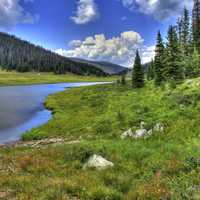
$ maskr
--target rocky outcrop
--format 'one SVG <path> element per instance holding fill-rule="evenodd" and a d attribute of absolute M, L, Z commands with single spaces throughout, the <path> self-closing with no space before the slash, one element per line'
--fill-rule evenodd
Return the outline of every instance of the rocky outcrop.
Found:
<path fill-rule="evenodd" d="M 163 132 L 164 131 L 164 127 L 162 123 L 158 123 L 154 126 L 153 131 L 159 132 Z"/>
<path fill-rule="evenodd" d="M 93 155 L 88 159 L 87 163 L 84 164 L 83 169 L 91 168 L 95 168 L 99 170 L 101 170 L 111 167 L 115 166 L 114 165 L 113 163 L 107 160 L 101 156 L 99 155 L 93 154 L 95 155 Z"/>
<path fill-rule="evenodd" d="M 141 122 L 140 125 L 140 129 L 138 129 L 134 132 L 130 129 L 122 134 L 120 137 L 122 138 L 120 139 L 133 138 L 144 138 L 150 136 L 154 133 L 156 132 L 160 132 L 160 133 L 164 132 L 164 125 L 161 123 L 157 123 L 153 128 L 148 130 L 145 128 L 146 124 L 145 122 Z"/>
<path fill-rule="evenodd" d="M 129 130 L 125 132 L 120 136 L 122 138 L 120 139 L 130 138 L 134 136 L 134 135 L 131 129 L 129 129 Z"/>
<path fill-rule="evenodd" d="M 146 136 L 148 132 L 146 129 L 138 129 L 137 131 L 136 129 L 134 136 L 132 137 L 136 138 L 140 138 Z"/>

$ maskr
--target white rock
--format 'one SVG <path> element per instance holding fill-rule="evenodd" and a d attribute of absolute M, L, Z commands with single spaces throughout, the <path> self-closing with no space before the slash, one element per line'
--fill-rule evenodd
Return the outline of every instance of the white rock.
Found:
<path fill-rule="evenodd" d="M 134 135 L 131 129 L 129 129 L 129 130 L 125 132 L 120 136 L 122 140 L 123 139 L 130 137 L 133 137 Z"/>
<path fill-rule="evenodd" d="M 195 82 L 192 80 L 188 80 L 187 79 L 186 84 L 193 84 Z"/>
<path fill-rule="evenodd" d="M 159 132 L 163 132 L 164 131 L 164 127 L 163 124 L 159 123 L 158 123 L 154 126 L 153 130 Z"/>
<path fill-rule="evenodd" d="M 143 129 L 145 128 L 146 123 L 142 121 L 140 124 L 140 128 Z"/>
<path fill-rule="evenodd" d="M 113 167 L 114 165 L 113 163 L 105 159 L 102 156 L 96 155 L 95 154 L 93 155 L 88 159 L 87 163 L 84 164 L 83 169 L 90 168 L 95 168 L 99 170 L 101 170 L 105 169 L 109 167 Z"/>
<path fill-rule="evenodd" d="M 140 138 L 145 136 L 146 134 L 147 136 L 147 132 L 148 133 L 146 129 L 140 129 L 136 130 L 136 131 L 134 135 L 135 138 Z"/>
<path fill-rule="evenodd" d="M 147 132 L 147 136 L 148 134 L 149 136 L 153 134 L 153 130 L 151 129 Z"/>

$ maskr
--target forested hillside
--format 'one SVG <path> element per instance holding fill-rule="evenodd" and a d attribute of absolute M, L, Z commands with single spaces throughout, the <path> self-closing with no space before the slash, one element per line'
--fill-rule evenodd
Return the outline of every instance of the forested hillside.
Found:
<path fill-rule="evenodd" d="M 110 75 L 118 75 L 125 74 L 129 71 L 131 70 L 123 66 L 116 64 L 108 62 L 102 61 L 93 61 L 87 60 L 76 58 L 69 58 L 75 61 L 77 61 L 83 63 L 91 64 L 107 73 Z"/>
<path fill-rule="evenodd" d="M 90 75 L 105 76 L 108 74 L 91 64 L 87 63 L 81 63 L 77 61 L 74 61 L 56 54 L 41 47 L 32 44 L 28 42 L 7 34 L 0 32 L 0 65 L 3 69 L 10 70 L 16 70 L 20 72 L 36 71 L 39 72 L 54 72 L 57 74 L 63 74 L 69 72 L 81 75 Z"/>

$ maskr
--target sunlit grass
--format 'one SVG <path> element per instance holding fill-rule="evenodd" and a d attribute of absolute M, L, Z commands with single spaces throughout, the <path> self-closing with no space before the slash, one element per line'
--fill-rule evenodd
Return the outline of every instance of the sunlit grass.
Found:
<path fill-rule="evenodd" d="M 0 70 L 0 86 L 3 85 L 20 85 L 35 84 L 52 83 L 71 82 L 87 82 L 104 81 L 113 81 L 117 79 L 117 77 L 104 77 L 86 76 L 80 76 L 72 74 L 58 75 L 53 74 L 55 73 L 40 73 L 32 72 L 24 73 L 20 73 L 13 71 L 8 72 L 6 71 Z"/>
<path fill-rule="evenodd" d="M 134 90 L 130 85 L 122 86 L 114 84 L 71 89 L 48 97 L 46 105 L 54 111 L 53 119 L 43 126 L 32 130 L 23 136 L 23 140 L 28 140 L 52 137 L 62 137 L 68 140 L 80 140 L 80 143 L 51 146 L 40 149 L 24 148 L 0 150 L 0 190 L 8 189 L 10 197 L 14 196 L 20 199 L 67 199 L 73 197 L 86 200 L 104 200 L 163 199 L 200 199 L 200 147 L 200 126 L 199 122 L 200 116 L 200 92 L 199 87 L 200 79 L 191 82 L 186 82 L 173 89 L 168 87 L 156 88 L 150 81 L 144 89 Z M 162 122 L 165 127 L 164 133 L 156 133 L 149 138 L 136 140 L 132 139 L 121 140 L 120 135 L 129 128 L 137 129 L 142 121 L 146 122 L 146 128 L 150 129 L 158 122 Z M 98 154 L 113 162 L 115 167 L 101 171 L 97 171 L 93 169 L 83 170 L 83 165 L 91 154 Z"/>

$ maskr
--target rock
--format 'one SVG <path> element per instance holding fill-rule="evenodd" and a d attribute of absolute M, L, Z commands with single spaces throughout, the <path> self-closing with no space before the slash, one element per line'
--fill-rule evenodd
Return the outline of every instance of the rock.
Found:
<path fill-rule="evenodd" d="M 93 154 L 95 155 L 93 155 L 88 159 L 87 163 L 84 164 L 83 169 L 90 168 L 95 168 L 99 170 L 101 170 L 105 169 L 109 167 L 113 167 L 114 165 L 113 163 L 107 160 L 101 156 L 97 155 Z"/>
<path fill-rule="evenodd" d="M 187 80 L 186 83 L 187 84 L 191 85 L 192 84 L 195 82 L 192 80 Z"/>
<path fill-rule="evenodd" d="M 134 137 L 136 138 L 140 138 L 146 136 L 147 134 L 148 133 L 146 129 L 139 129 L 135 131 Z"/>
<path fill-rule="evenodd" d="M 145 128 L 146 123 L 142 121 L 140 124 L 140 128 L 143 129 Z"/>
<path fill-rule="evenodd" d="M 129 129 L 129 130 L 125 132 L 121 135 L 121 139 L 124 139 L 129 137 L 133 137 L 134 135 L 131 129 Z"/>
<path fill-rule="evenodd" d="M 151 128 L 147 133 L 148 137 L 149 136 L 153 134 L 153 130 Z"/>
<path fill-rule="evenodd" d="M 162 123 L 158 123 L 154 126 L 153 130 L 157 132 L 163 132 L 164 131 L 164 127 Z"/>

